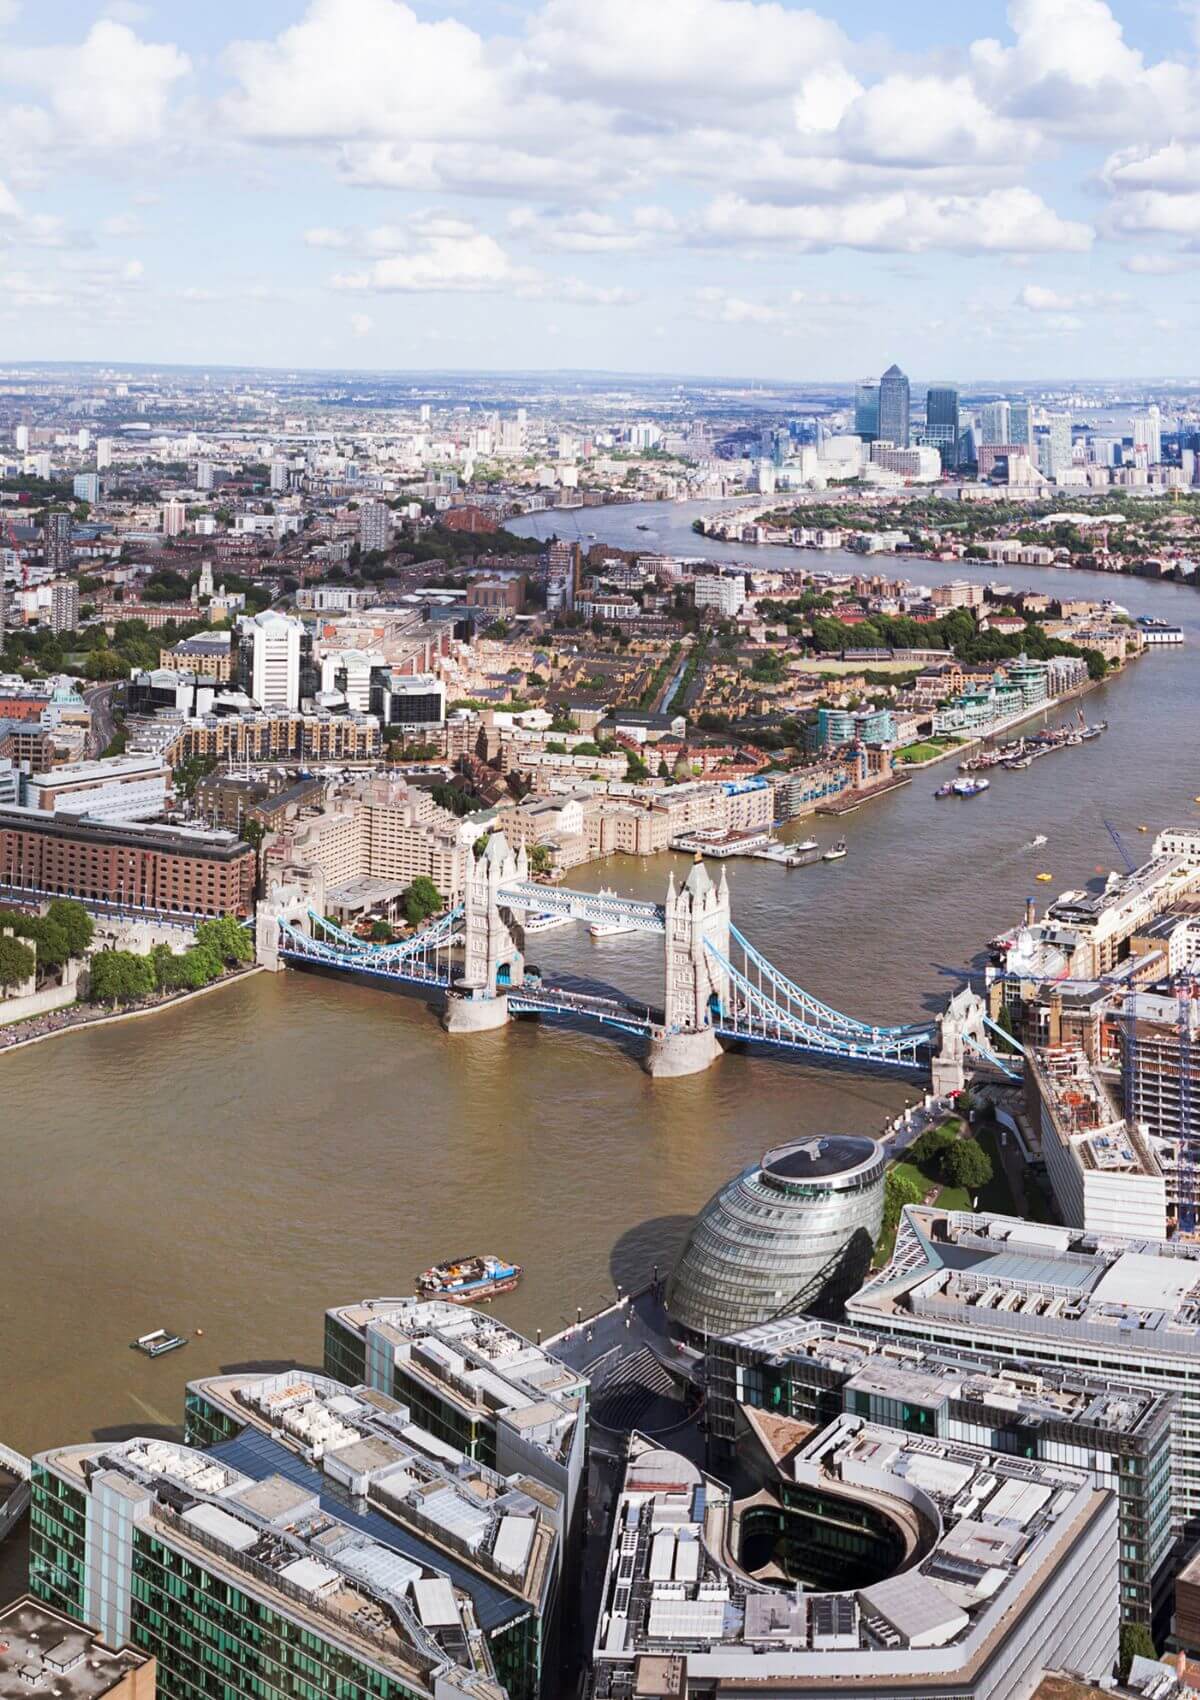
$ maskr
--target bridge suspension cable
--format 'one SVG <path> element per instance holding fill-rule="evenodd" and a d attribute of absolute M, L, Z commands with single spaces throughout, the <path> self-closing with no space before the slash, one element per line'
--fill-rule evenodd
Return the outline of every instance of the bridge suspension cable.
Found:
<path fill-rule="evenodd" d="M 932 1031 L 929 1024 L 889 1026 L 866 1023 L 832 1008 L 790 980 L 771 964 L 732 924 L 729 937 L 740 947 L 746 960 L 748 977 L 750 966 L 755 970 L 755 977 L 761 990 L 764 981 L 771 986 L 771 1001 L 785 1010 L 795 1019 L 812 1022 L 819 1026 L 849 1035 L 867 1035 L 877 1038 L 912 1036 L 926 1039 Z"/>
<path fill-rule="evenodd" d="M 720 1011 L 716 1023 L 719 1034 L 741 1040 L 778 1044 L 830 1057 L 917 1070 L 924 1066 L 923 1054 L 931 1040 L 929 1029 L 901 1030 L 871 1029 L 862 1024 L 824 1021 L 774 998 L 762 986 L 728 960 L 711 941 L 706 941 L 708 950 L 727 977 L 734 995 Z"/>

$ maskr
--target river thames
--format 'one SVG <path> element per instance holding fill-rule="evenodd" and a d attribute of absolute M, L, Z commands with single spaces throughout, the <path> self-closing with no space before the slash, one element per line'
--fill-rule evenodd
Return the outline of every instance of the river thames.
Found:
<path fill-rule="evenodd" d="M 525 1282 L 496 1311 L 522 1329 L 551 1331 L 669 1261 L 688 1218 L 731 1171 L 780 1140 L 824 1129 L 875 1132 L 917 1089 L 759 1056 L 729 1055 L 700 1078 L 651 1083 L 632 1049 L 605 1037 L 523 1023 L 474 1039 L 447 1037 L 422 1001 L 363 986 L 290 973 L 258 976 L 179 1010 L 0 1056 L 5 1230 L 0 1247 L 0 1439 L 23 1449 L 179 1423 L 185 1378 L 244 1361 L 319 1361 L 322 1310 L 339 1300 L 410 1290 L 414 1272 L 445 1256 L 491 1249 L 525 1264 Z M 1015 773 L 995 773 L 989 793 L 970 804 L 933 801 L 942 768 L 836 822 L 802 823 L 824 844 L 845 834 L 848 858 L 791 871 L 750 861 L 729 865 L 734 921 L 785 971 L 840 1009 L 893 1022 L 918 1019 L 942 1004 L 1027 897 L 1085 883 L 1114 864 L 1105 815 L 1140 857 L 1160 826 L 1199 818 L 1200 594 L 1184 587 L 1079 572 L 875 561 L 925 584 L 968 575 L 1115 600 L 1182 624 L 1186 646 L 1152 653 L 1084 699 L 1089 719 L 1108 719 L 1106 736 Z M 696 505 L 541 515 L 521 523 L 524 532 L 577 537 L 577 522 L 614 545 L 803 569 L 830 563 L 824 554 L 712 544 L 690 532 Z M 543 967 L 583 971 L 660 1002 L 659 941 L 634 936 L 595 941 L 575 927 L 535 937 L 529 951 Z M 673 857 L 612 860 L 573 872 L 572 882 L 661 899 Z M 158 1325 L 199 1336 L 182 1352 L 152 1363 L 129 1350 L 131 1338 Z"/>

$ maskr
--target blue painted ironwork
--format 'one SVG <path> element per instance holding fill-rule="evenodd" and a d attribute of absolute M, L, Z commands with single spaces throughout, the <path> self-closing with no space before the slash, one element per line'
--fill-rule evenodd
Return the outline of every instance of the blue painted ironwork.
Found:
<path fill-rule="evenodd" d="M 779 1001 L 761 982 L 773 985 L 774 978 L 783 979 L 754 951 L 755 979 L 740 970 L 709 942 L 707 946 L 729 981 L 728 999 L 715 1015 L 714 1026 L 719 1036 L 743 1042 L 770 1044 L 852 1064 L 893 1067 L 916 1072 L 925 1070 L 932 1037 L 932 1028 L 872 1028 L 810 999 L 788 981 L 788 1001 Z"/>
<path fill-rule="evenodd" d="M 462 909 L 460 905 L 409 939 L 388 945 L 372 944 L 357 938 L 311 908 L 307 913 L 312 932 L 280 919 L 280 954 L 289 960 L 310 963 L 378 978 L 449 987 L 453 968 L 452 953 L 461 936 Z"/>
<path fill-rule="evenodd" d="M 1022 1079 L 1021 1069 L 1008 1067 L 1009 1062 L 1018 1062 L 1018 1059 L 1011 1057 L 1004 1061 L 981 1040 L 972 1038 L 968 1033 L 963 1040 L 965 1046 L 974 1055 L 1014 1082 Z"/>
<path fill-rule="evenodd" d="M 730 936 L 743 952 L 749 977 L 756 978 L 760 992 L 764 981 L 770 986 L 769 1000 L 780 1007 L 790 1020 L 849 1035 L 866 1035 L 878 1040 L 908 1036 L 919 1038 L 928 1037 L 929 1025 L 886 1026 L 867 1023 L 846 1015 L 825 1004 L 782 974 L 750 944 L 737 928 L 730 925 Z"/>

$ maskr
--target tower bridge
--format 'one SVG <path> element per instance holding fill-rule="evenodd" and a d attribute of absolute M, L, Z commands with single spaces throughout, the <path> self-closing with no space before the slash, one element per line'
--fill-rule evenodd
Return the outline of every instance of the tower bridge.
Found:
<path fill-rule="evenodd" d="M 858 1020 L 825 1004 L 778 970 L 732 923 L 726 873 L 715 883 L 699 859 L 678 888 L 672 873 L 663 904 L 535 883 L 530 877 L 526 850 L 510 848 L 503 834 L 495 834 L 471 869 L 461 904 L 401 944 L 377 945 L 362 941 L 323 917 L 319 894 L 296 886 L 278 887 L 258 909 L 259 960 L 269 967 L 318 967 L 442 993 L 444 1026 L 453 1034 L 474 1034 L 502 1027 L 513 1017 L 544 1016 L 587 1021 L 646 1041 L 646 1066 L 652 1075 L 671 1079 L 706 1069 L 727 1046 L 770 1047 L 818 1061 L 931 1077 L 936 1091 L 946 1093 L 964 1086 L 968 1068 L 981 1065 L 1017 1079 L 1021 1057 L 997 1054 L 988 1032 L 1013 1044 L 988 1023 L 982 1000 L 967 987 L 955 995 L 944 1014 L 923 1024 L 885 1025 Z M 560 915 L 582 922 L 613 922 L 664 939 L 664 997 L 661 1009 L 574 977 L 547 978 L 526 963 L 524 917 L 530 911 Z"/>

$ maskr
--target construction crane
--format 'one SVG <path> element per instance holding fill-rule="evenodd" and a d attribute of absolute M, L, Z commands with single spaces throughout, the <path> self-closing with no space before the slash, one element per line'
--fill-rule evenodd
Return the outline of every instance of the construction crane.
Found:
<path fill-rule="evenodd" d="M 1124 863 L 1127 873 L 1132 873 L 1137 865 L 1128 853 L 1116 828 L 1106 817 L 1103 822 Z"/>

